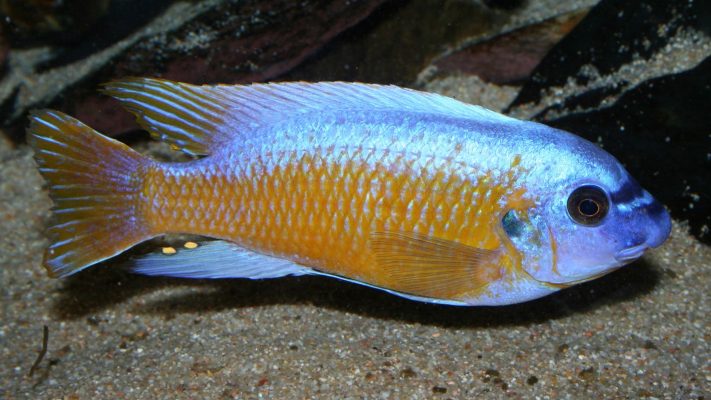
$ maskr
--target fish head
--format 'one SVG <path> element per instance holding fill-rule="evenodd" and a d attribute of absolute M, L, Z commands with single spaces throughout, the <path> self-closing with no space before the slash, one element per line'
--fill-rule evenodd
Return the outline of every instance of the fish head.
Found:
<path fill-rule="evenodd" d="M 629 174 L 618 161 L 600 149 L 600 156 L 593 162 L 562 163 L 561 168 L 570 168 L 570 165 L 581 166 L 575 173 L 557 175 L 561 177 L 547 186 L 551 189 L 543 191 L 536 206 L 524 211 L 510 212 L 502 218 L 502 224 L 511 241 L 522 255 L 522 265 L 529 275 L 538 281 L 566 286 L 590 280 L 612 271 L 641 257 L 647 249 L 660 246 L 668 238 L 671 228 L 670 216 L 664 207 Z"/>

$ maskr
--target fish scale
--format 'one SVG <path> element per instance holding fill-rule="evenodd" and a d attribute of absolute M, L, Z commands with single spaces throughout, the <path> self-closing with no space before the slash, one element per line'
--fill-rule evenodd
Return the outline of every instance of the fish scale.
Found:
<path fill-rule="evenodd" d="M 346 276 L 351 276 L 372 284 L 397 288 L 398 284 L 379 271 L 368 246 L 369 234 L 380 231 L 410 231 L 449 239 L 454 238 L 470 246 L 485 249 L 497 249 L 501 244 L 496 236 L 487 234 L 488 228 L 503 212 L 504 198 L 512 194 L 515 182 L 510 175 L 487 179 L 485 184 L 460 179 L 462 166 L 438 162 L 440 169 L 426 174 L 412 174 L 412 160 L 405 154 L 397 154 L 355 151 L 356 156 L 344 160 L 341 152 L 323 150 L 310 155 L 293 153 L 289 156 L 262 156 L 242 161 L 249 164 L 241 167 L 203 160 L 200 167 L 186 171 L 181 165 L 176 172 L 169 167 L 155 167 L 144 184 L 149 198 L 157 199 L 159 206 L 147 212 L 153 230 L 160 232 L 190 232 L 232 241 L 245 247 L 276 256 L 290 258 L 298 254 L 294 261 L 307 262 L 313 267 Z M 220 193 L 206 195 L 205 188 L 222 188 Z M 498 260 L 504 265 L 511 264 L 512 260 Z M 224 221 L 217 226 L 211 221 Z"/>

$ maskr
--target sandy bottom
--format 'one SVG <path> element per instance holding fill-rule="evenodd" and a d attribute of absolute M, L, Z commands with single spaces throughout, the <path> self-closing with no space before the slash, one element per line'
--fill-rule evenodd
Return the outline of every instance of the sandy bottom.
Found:
<path fill-rule="evenodd" d="M 693 399 L 708 398 L 711 383 L 709 297 L 711 250 L 687 235 L 683 224 L 675 223 L 672 238 L 666 245 L 625 268 L 600 279 L 527 304 L 498 308 L 463 308 L 441 307 L 407 301 L 370 289 L 326 279 L 297 278 L 258 282 L 237 280 L 212 282 L 142 277 L 127 273 L 106 263 L 62 281 L 48 278 L 40 264 L 45 241 L 41 235 L 50 204 L 27 147 L 15 148 L 0 139 L 0 264 L 2 303 L 0 335 L 0 398 L 118 399 L 123 398 L 354 398 L 430 399 L 435 398 L 676 398 Z M 49 326 L 48 352 L 31 377 L 27 376 L 41 346 L 43 324 Z"/>

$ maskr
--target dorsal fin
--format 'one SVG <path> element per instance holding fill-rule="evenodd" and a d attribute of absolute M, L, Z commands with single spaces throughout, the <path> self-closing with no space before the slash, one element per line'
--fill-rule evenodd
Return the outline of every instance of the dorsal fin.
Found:
<path fill-rule="evenodd" d="M 138 123 L 156 139 L 162 140 L 191 155 L 210 155 L 210 148 L 218 145 L 212 141 L 219 140 L 218 132 L 225 124 L 225 100 L 208 94 L 198 86 L 156 79 L 138 78 L 131 78 L 121 81 L 114 81 L 103 85 L 103 92 L 117 99 L 131 112 L 136 116 Z"/>
<path fill-rule="evenodd" d="M 242 135 L 248 136 L 255 129 L 309 113 L 329 111 L 394 111 L 436 114 L 483 121 L 512 122 L 516 120 L 478 106 L 466 104 L 448 97 L 394 86 L 340 82 L 307 83 L 299 82 L 241 85 L 207 85 L 201 86 L 148 78 L 131 78 L 126 80 L 110 82 L 104 86 L 104 92 L 121 101 L 137 118 L 139 123 L 155 137 L 164 140 L 190 154 L 206 155 L 230 141 L 237 139 Z"/>

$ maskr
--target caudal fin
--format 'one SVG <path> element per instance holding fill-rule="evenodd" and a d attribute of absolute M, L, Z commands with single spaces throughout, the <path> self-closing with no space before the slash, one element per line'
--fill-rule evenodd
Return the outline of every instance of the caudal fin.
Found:
<path fill-rule="evenodd" d="M 40 172 L 48 183 L 50 196 L 54 203 L 52 224 L 48 229 L 48 236 L 51 242 L 44 256 L 44 265 L 52 276 L 61 277 L 73 274 L 91 265 L 113 256 L 152 236 L 145 224 L 139 211 L 143 172 L 152 162 L 122 143 L 104 136 L 73 118 L 56 111 L 43 110 L 34 112 L 30 117 L 31 122 L 28 131 L 28 143 L 33 147 Z"/>

